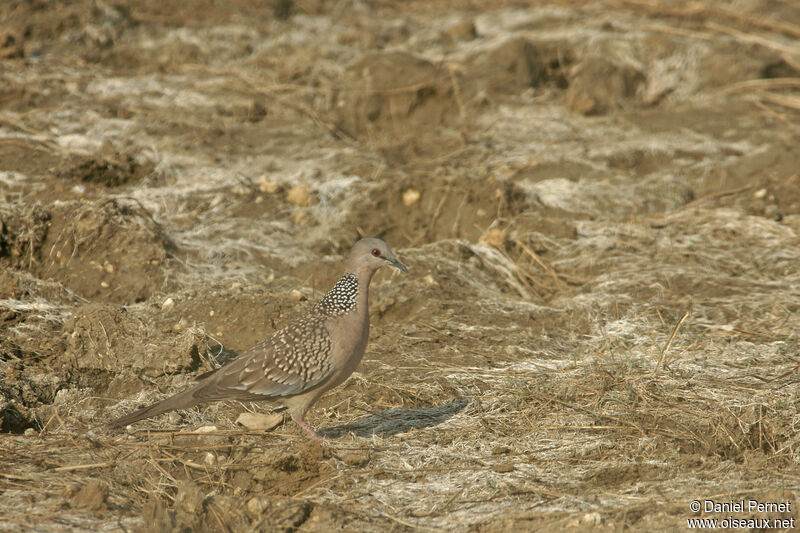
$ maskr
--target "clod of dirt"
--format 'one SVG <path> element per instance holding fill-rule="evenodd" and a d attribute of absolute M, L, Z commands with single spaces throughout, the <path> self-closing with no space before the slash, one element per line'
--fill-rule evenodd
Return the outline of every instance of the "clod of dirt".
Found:
<path fill-rule="evenodd" d="M 142 507 L 142 519 L 145 526 L 139 529 L 142 533 L 148 533 L 154 531 L 170 532 L 191 530 L 191 525 L 183 523 L 179 524 L 175 511 L 168 509 L 163 501 L 152 499 Z"/>
<path fill-rule="evenodd" d="M 197 531 L 211 531 L 216 530 L 218 523 L 214 523 L 216 517 L 230 513 L 229 519 L 234 518 L 238 514 L 235 506 L 230 505 L 230 501 L 225 505 L 216 504 L 214 509 L 210 509 L 214 498 L 206 496 L 198 485 L 189 480 L 180 480 L 177 484 L 177 492 L 174 499 L 174 505 L 171 510 L 163 501 L 152 499 L 142 508 L 142 516 L 145 528 L 140 531 L 161 531 L 172 532 Z"/>
<path fill-rule="evenodd" d="M 35 358 L 22 359 L 33 354 L 28 351 L 30 346 L 21 346 L 4 339 L 0 344 L 0 432 L 22 433 L 29 428 L 41 428 L 42 404 L 51 404 L 64 381 L 49 368 L 45 373 L 35 365 Z M 18 351 L 9 360 L 3 361 L 9 344 Z M 39 343 L 44 344 L 43 339 L 36 339 Z"/>
<path fill-rule="evenodd" d="M 499 473 L 507 473 L 515 471 L 515 465 L 511 463 L 502 463 L 491 466 L 492 471 Z"/>
<path fill-rule="evenodd" d="M 140 181 L 152 172 L 154 165 L 149 162 L 141 162 L 129 154 L 111 153 L 85 158 L 76 158 L 63 164 L 56 171 L 56 176 L 62 179 L 67 179 L 99 185 L 110 188 L 119 187 Z"/>
<path fill-rule="evenodd" d="M 21 294 L 21 290 L 18 276 L 13 275 L 9 270 L 0 270 L 0 299 L 17 299 Z M 0 323 L 2 323 L 6 320 L 2 313 L 0 313 Z M 0 239 L 2 236 L 2 232 L 0 232 Z"/>
<path fill-rule="evenodd" d="M 492 455 L 505 455 L 511 452 L 511 448 L 507 446 L 503 445 L 497 445 L 499 446 L 495 446 L 492 450 Z"/>
<path fill-rule="evenodd" d="M 185 480 L 178 483 L 178 492 L 175 499 L 175 506 L 177 510 L 184 512 L 190 515 L 195 515 L 203 512 L 206 497 L 197 485 L 191 481 Z"/>
<path fill-rule="evenodd" d="M 478 35 L 473 18 L 463 18 L 447 26 L 444 31 L 444 35 L 453 42 L 464 41 L 475 39 Z"/>
<path fill-rule="evenodd" d="M 516 37 L 504 41 L 492 48 L 481 50 L 468 58 L 466 68 L 468 80 L 467 84 L 472 87 L 474 92 L 486 91 L 499 94 L 518 93 L 528 88 L 551 84 L 563 89 L 566 85 L 564 67 L 569 65 L 571 53 L 564 42 L 534 42 L 521 37 Z"/>
<path fill-rule="evenodd" d="M 99 511 L 107 508 L 107 500 L 109 492 L 108 486 L 105 482 L 98 480 L 91 480 L 78 489 L 72 489 L 68 491 L 68 495 L 71 506 L 85 509 L 93 511 Z"/>
<path fill-rule="evenodd" d="M 32 418 L 28 413 L 28 410 L 14 403 L 8 399 L 10 395 L 0 389 L 0 433 L 14 433 L 19 434 L 23 433 L 34 425 Z"/>
<path fill-rule="evenodd" d="M 51 216 L 48 224 L 46 240 L 40 246 L 39 265 L 33 270 L 39 274 L 59 281 L 86 299 L 128 304 L 143 301 L 162 285 L 163 275 L 161 267 L 170 244 L 160 227 L 140 205 L 116 200 L 93 202 L 67 202 L 53 204 L 49 209 Z"/>
<path fill-rule="evenodd" d="M 257 182 L 258 189 L 262 192 L 270 194 L 274 194 L 278 192 L 281 188 L 279 184 L 273 181 L 269 180 L 266 176 L 262 176 Z"/>
<path fill-rule="evenodd" d="M 247 501 L 247 509 L 254 516 L 261 518 L 253 527 L 253 531 L 261 531 L 265 525 L 269 525 L 269 531 L 293 531 L 307 520 L 313 508 L 310 502 L 296 500 L 288 498 L 280 498 L 265 496 L 257 496 Z"/>
<path fill-rule="evenodd" d="M 353 450 L 341 454 L 340 458 L 342 462 L 350 466 L 358 467 L 362 467 L 368 463 L 370 459 L 370 455 L 368 450 Z"/>
<path fill-rule="evenodd" d="M 500 250 L 504 250 L 508 241 L 508 236 L 506 231 L 500 228 L 489 228 L 480 236 L 479 242 L 488 244 Z"/>
<path fill-rule="evenodd" d="M 330 457 L 330 452 L 315 443 L 311 442 L 296 448 L 293 453 L 279 456 L 269 467 L 253 469 L 253 478 L 257 481 L 271 493 L 286 496 L 291 496 L 316 482 L 330 467 L 324 460 Z"/>
<path fill-rule="evenodd" d="M 287 192 L 286 197 L 287 202 L 288 202 L 301 207 L 309 207 L 311 199 L 309 190 L 307 186 L 303 184 L 299 184 L 294 186 Z"/>
<path fill-rule="evenodd" d="M 636 463 L 634 464 L 623 464 L 608 466 L 602 466 L 587 476 L 587 480 L 591 480 L 592 485 L 608 486 L 613 487 L 633 479 L 637 480 L 658 479 L 668 475 L 669 471 L 660 465 L 643 463 Z"/>
<path fill-rule="evenodd" d="M 6 59 L 19 58 L 24 57 L 24 52 L 23 41 L 19 35 L 11 32 L 2 32 L 0 35 L 0 58 Z"/>
<path fill-rule="evenodd" d="M 89 60 L 96 60 L 100 51 L 112 47 L 114 43 L 124 31 L 135 24 L 124 7 L 105 4 L 101 8 L 96 4 L 77 2 L 53 6 L 44 2 L 4 2 L 0 7 L 0 21 L 2 21 L 2 30 L 12 29 L 11 35 L 18 37 L 14 42 L 19 51 L 12 57 L 21 57 L 33 54 L 37 56 L 77 53 Z"/>
<path fill-rule="evenodd" d="M 569 77 L 569 86 L 566 92 L 566 105 L 575 112 L 587 115 L 598 115 L 617 109 L 631 106 L 635 98 L 645 85 L 646 81 L 644 74 L 631 65 L 618 64 L 604 57 L 586 57 L 571 70 Z"/>
<path fill-rule="evenodd" d="M 387 140 L 406 141 L 423 135 L 431 129 L 443 124 L 457 113 L 453 113 L 455 106 L 451 83 L 445 70 L 424 59 L 405 52 L 380 52 L 366 55 L 347 70 L 343 84 L 345 89 L 339 97 L 337 107 L 341 128 L 355 137 L 366 138 L 376 133 Z M 402 86 L 398 88 L 398 80 L 402 80 Z"/>
<path fill-rule="evenodd" d="M 8 204 L 0 204 L 0 266 L 25 267 L 30 268 L 35 261 L 34 255 L 41 247 L 47 233 L 48 226 L 51 216 L 40 204 L 30 205 Z"/>
<path fill-rule="evenodd" d="M 65 358 L 75 370 L 86 371 L 87 385 L 104 390 L 114 373 L 127 372 L 153 377 L 197 368 L 200 363 L 200 352 L 205 353 L 205 343 L 208 339 L 201 329 L 191 328 L 177 336 L 156 323 L 146 310 L 127 310 L 111 305 L 89 304 L 76 310 L 64 326 L 67 337 L 67 347 Z"/>

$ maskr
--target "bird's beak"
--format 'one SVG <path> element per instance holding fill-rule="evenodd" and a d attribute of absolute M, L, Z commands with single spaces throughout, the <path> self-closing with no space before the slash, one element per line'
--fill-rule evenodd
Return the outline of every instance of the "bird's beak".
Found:
<path fill-rule="evenodd" d="M 408 272 L 408 268 L 402 263 L 397 259 L 393 257 L 393 258 L 387 260 L 391 265 L 406 273 Z"/>

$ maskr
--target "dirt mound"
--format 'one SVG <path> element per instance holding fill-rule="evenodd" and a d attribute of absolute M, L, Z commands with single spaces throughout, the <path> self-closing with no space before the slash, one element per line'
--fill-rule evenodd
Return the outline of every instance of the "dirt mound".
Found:
<path fill-rule="evenodd" d="M 474 242 L 496 219 L 512 219 L 532 207 L 527 194 L 510 180 L 496 179 L 490 175 L 481 175 L 461 177 L 428 176 L 420 172 L 418 176 L 411 176 L 389 181 L 370 188 L 364 195 L 365 201 L 355 203 L 348 217 L 351 224 L 358 224 L 366 234 L 382 235 L 390 242 L 404 242 L 413 246 L 419 243 L 439 241 L 443 239 L 464 238 Z"/>
<path fill-rule="evenodd" d="M 139 312 L 110 305 L 91 304 L 75 310 L 65 325 L 65 330 L 68 334 L 66 360 L 71 361 L 75 370 L 94 370 L 113 377 L 121 368 L 126 373 L 151 377 L 196 370 L 201 364 L 200 347 L 206 339 L 201 331 L 190 328 L 178 335 L 173 335 L 173 328 L 147 319 L 153 314 L 144 308 Z M 131 339 L 139 339 L 149 337 L 151 343 L 143 344 Z M 164 337 L 158 338 L 159 329 Z M 207 352 L 204 345 L 201 353 Z"/>
<path fill-rule="evenodd" d="M 800 162 L 798 118 L 800 12 L 787 0 L 683 2 L 624 0 L 613 2 L 343 2 L 264 0 L 230 2 L 158 0 L 8 0 L 0 3 L 0 464 L 0 530 L 335 531 L 683 530 L 689 518 L 728 518 L 720 513 L 693 513 L 689 502 L 726 496 L 797 506 L 794 487 L 800 476 L 797 448 L 797 333 L 800 329 Z M 409 268 L 408 274 L 382 269 L 371 282 L 369 350 L 351 379 L 323 396 L 306 417 L 329 441 L 311 444 L 291 421 L 266 431 L 236 425 L 237 416 L 274 410 L 268 403 L 222 402 L 171 412 L 119 431 L 102 423 L 180 391 L 308 309 L 342 273 L 342 259 L 359 236 L 383 236 Z M 736 518 L 789 518 L 797 512 L 734 513 Z"/>
<path fill-rule="evenodd" d="M 46 207 L 39 205 L 31 206 L 6 205 L 0 212 L 0 260 L 13 267 L 24 269 L 39 277 L 58 281 L 82 297 L 91 300 L 124 303 L 141 302 L 161 286 L 163 275 L 160 267 L 167 255 L 169 241 L 147 211 L 134 201 L 118 200 L 56 202 Z"/>
<path fill-rule="evenodd" d="M 569 87 L 565 96 L 565 104 L 575 112 L 587 115 L 600 114 L 630 106 L 641 92 L 646 82 L 644 74 L 632 65 L 618 65 L 602 56 L 582 58 L 580 63 L 570 72 Z"/>
<path fill-rule="evenodd" d="M 97 58 L 97 53 L 112 46 L 125 30 L 135 26 L 128 9 L 124 5 L 104 4 L 82 1 L 65 4 L 52 4 L 46 1 L 32 2 L 14 0 L 5 3 L 0 12 L 3 23 L 0 27 L 0 36 L 5 30 L 7 54 L 11 57 L 22 57 L 37 56 L 47 53 L 78 53 L 91 60 Z"/>
<path fill-rule="evenodd" d="M 430 133 L 450 124 L 456 104 L 450 74 L 445 67 L 406 52 L 379 52 L 366 55 L 346 69 L 341 91 L 336 101 L 336 110 L 341 128 L 353 137 L 373 140 L 379 147 L 385 145 L 413 145 L 413 149 L 425 152 L 424 141 L 430 137 Z"/>
<path fill-rule="evenodd" d="M 109 154 L 105 156 L 80 158 L 76 161 L 66 164 L 60 169 L 56 170 L 56 176 L 63 179 L 76 180 L 83 183 L 93 184 L 109 188 L 113 188 L 128 185 L 134 185 L 153 171 L 153 165 L 147 162 L 141 163 L 135 158 L 128 154 Z"/>
<path fill-rule="evenodd" d="M 465 62 L 465 82 L 475 96 L 482 93 L 484 98 L 490 95 L 519 93 L 529 88 L 548 88 L 563 89 L 567 87 L 567 75 L 570 65 L 574 61 L 572 49 L 566 41 L 534 41 L 520 37 L 514 37 L 469 56 Z"/>

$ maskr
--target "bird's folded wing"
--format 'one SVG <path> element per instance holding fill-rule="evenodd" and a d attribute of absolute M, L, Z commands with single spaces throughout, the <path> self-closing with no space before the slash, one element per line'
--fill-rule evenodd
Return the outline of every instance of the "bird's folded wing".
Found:
<path fill-rule="evenodd" d="M 333 373 L 334 367 L 330 360 L 331 342 L 327 329 L 320 323 L 308 323 L 311 321 L 301 321 L 275 333 L 272 337 L 266 339 L 250 348 L 229 364 L 219 370 L 220 376 L 215 381 L 216 389 L 231 389 L 266 398 L 289 396 L 301 393 L 323 382 Z"/>

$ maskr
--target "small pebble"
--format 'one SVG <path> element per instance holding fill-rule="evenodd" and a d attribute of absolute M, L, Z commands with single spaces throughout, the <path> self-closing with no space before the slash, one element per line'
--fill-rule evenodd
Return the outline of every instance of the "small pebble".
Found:
<path fill-rule="evenodd" d="M 308 222 L 310 217 L 307 211 L 302 209 L 295 209 L 290 215 L 292 222 L 298 225 L 303 225 Z"/>
<path fill-rule="evenodd" d="M 273 194 L 279 191 L 279 184 L 269 180 L 266 176 L 262 176 L 257 182 L 259 190 L 264 193 Z"/>
<path fill-rule="evenodd" d="M 351 451 L 342 453 L 340 457 L 343 462 L 349 466 L 360 467 L 365 465 L 369 462 L 370 458 L 368 451 L 362 450 L 353 450 Z"/>
<path fill-rule="evenodd" d="M 580 520 L 582 524 L 594 526 L 598 526 L 602 524 L 603 519 L 601 514 L 597 512 L 591 512 L 583 515 Z"/>
<path fill-rule="evenodd" d="M 290 295 L 291 299 L 297 302 L 302 301 L 306 299 L 304 295 L 299 291 L 299 290 L 295 289 L 290 292 Z"/>
<path fill-rule="evenodd" d="M 307 207 L 310 203 L 310 193 L 308 187 L 303 184 L 298 184 L 293 187 L 287 192 L 286 199 L 287 202 L 303 207 Z"/>
<path fill-rule="evenodd" d="M 236 423 L 248 429 L 255 430 L 271 430 L 280 424 L 283 420 L 283 415 L 275 413 L 273 414 L 261 414 L 245 412 L 240 414 L 236 421 Z"/>
<path fill-rule="evenodd" d="M 438 282 L 436 281 L 432 275 L 429 274 L 423 277 L 423 281 L 429 286 L 438 286 Z"/>
<path fill-rule="evenodd" d="M 406 207 L 409 207 L 415 204 L 419 201 L 421 195 L 419 191 L 414 189 L 408 189 L 402 193 L 402 198 L 403 202 Z"/>
<path fill-rule="evenodd" d="M 109 288 L 110 286 L 109 282 L 103 281 L 100 284 L 100 286 L 103 288 Z"/>
<path fill-rule="evenodd" d="M 247 503 L 247 508 L 250 513 L 255 516 L 260 516 L 263 512 L 269 505 L 269 499 L 263 496 L 257 496 L 250 499 Z"/>
<path fill-rule="evenodd" d="M 502 445 L 497 445 L 499 446 L 495 446 L 492 450 L 492 454 L 495 455 L 501 455 L 508 454 L 511 450 L 508 446 Z"/>
<path fill-rule="evenodd" d="M 443 32 L 453 41 L 471 40 L 477 38 L 477 31 L 473 19 L 464 19 L 448 25 Z"/>
<path fill-rule="evenodd" d="M 507 239 L 507 235 L 505 231 L 499 228 L 490 228 L 481 235 L 479 242 L 485 243 L 498 249 L 504 250 Z"/>

